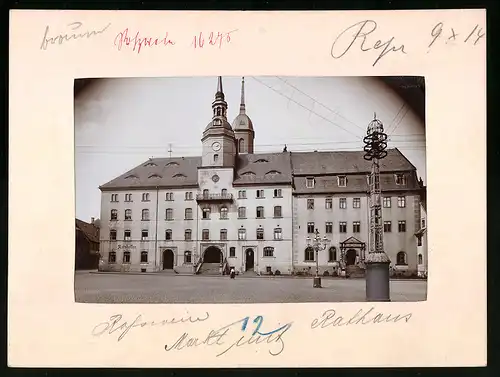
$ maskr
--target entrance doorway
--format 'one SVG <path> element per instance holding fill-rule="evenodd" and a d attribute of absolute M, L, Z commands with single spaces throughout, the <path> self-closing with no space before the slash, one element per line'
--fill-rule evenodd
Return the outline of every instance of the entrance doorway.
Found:
<path fill-rule="evenodd" d="M 172 250 L 171 249 L 167 249 L 163 251 L 163 270 L 168 270 L 173 269 L 174 265 L 174 254 Z"/>
<path fill-rule="evenodd" d="M 245 269 L 246 271 L 251 270 L 253 270 L 254 266 L 254 253 L 253 249 L 248 248 L 250 249 L 246 249 L 245 254 L 246 254 L 245 265 Z"/>
<path fill-rule="evenodd" d="M 348 249 L 346 253 L 346 265 L 354 265 L 356 262 L 356 258 L 357 254 L 356 250 L 352 249 Z"/>
<path fill-rule="evenodd" d="M 221 250 L 217 247 L 213 246 L 210 246 L 205 250 L 203 260 L 204 263 L 222 263 L 222 254 Z"/>

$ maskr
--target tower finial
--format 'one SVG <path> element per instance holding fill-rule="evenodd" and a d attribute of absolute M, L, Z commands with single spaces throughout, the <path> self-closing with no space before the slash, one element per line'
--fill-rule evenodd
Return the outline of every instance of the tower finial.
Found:
<path fill-rule="evenodd" d="M 218 76 L 217 91 L 217 93 L 223 93 L 222 81 L 222 77 L 220 76 Z"/>
<path fill-rule="evenodd" d="M 245 85 L 244 78 L 245 77 L 242 77 L 241 92 L 240 112 L 240 114 L 244 114 L 245 112 L 245 107 L 246 109 L 245 102 L 244 85 Z"/>
<path fill-rule="evenodd" d="M 374 119 L 377 119 L 376 114 L 376 112 L 374 112 Z"/>

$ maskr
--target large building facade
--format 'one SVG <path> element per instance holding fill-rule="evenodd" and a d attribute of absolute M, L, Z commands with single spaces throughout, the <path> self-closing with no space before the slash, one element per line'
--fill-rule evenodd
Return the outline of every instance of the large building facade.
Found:
<path fill-rule="evenodd" d="M 243 80 L 239 115 L 231 124 L 227 118 L 227 106 L 220 76 L 212 106 L 214 115 L 201 136 L 202 157 L 153 158 L 101 186 L 101 212 L 100 269 L 111 271 L 174 271 L 180 273 L 221 273 L 232 266 L 240 273 L 308 274 L 316 269 L 316 255 L 306 240 L 316 229 L 330 240 L 328 247 L 317 255 L 321 274 L 337 274 L 343 269 L 355 266 L 362 271 L 369 238 L 368 181 L 370 163 L 364 160 L 362 151 L 300 152 L 281 151 L 276 153 L 254 154 L 255 129 L 246 111 Z M 390 149 L 387 156 L 381 163 L 381 185 L 383 196 L 383 212 L 385 248 L 394 269 L 406 274 L 415 274 L 426 266 L 427 256 L 422 257 L 422 207 L 423 183 L 418 180 L 416 169 L 397 149 Z"/>

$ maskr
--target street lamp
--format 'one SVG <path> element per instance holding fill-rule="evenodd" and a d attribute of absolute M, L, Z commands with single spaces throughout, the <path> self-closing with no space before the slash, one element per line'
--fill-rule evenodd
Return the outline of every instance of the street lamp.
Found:
<path fill-rule="evenodd" d="M 330 241 L 325 235 L 322 239 L 319 233 L 318 229 L 316 229 L 312 238 L 308 236 L 306 239 L 307 243 L 307 246 L 313 248 L 315 253 L 316 265 L 316 272 L 313 281 L 313 288 L 321 288 L 321 279 L 319 275 L 319 260 L 318 255 L 319 251 L 322 251 L 326 249 L 328 244 Z"/>

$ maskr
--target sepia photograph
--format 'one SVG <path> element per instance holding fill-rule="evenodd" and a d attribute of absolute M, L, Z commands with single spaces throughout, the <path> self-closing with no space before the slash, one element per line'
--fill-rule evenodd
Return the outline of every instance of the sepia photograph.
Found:
<path fill-rule="evenodd" d="M 97 78 L 75 79 L 74 87 L 75 163 L 75 301 L 87 303 L 222 303 L 380 302 L 426 301 L 428 269 L 426 183 L 425 82 L 423 76 L 351 77 L 217 76 L 213 77 Z"/>

